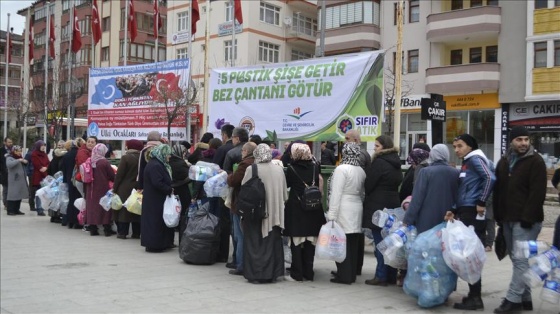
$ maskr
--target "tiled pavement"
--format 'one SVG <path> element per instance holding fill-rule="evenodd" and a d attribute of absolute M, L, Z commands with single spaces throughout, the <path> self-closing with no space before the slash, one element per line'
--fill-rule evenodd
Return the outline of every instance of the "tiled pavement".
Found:
<path fill-rule="evenodd" d="M 315 266 L 315 281 L 302 283 L 282 281 L 273 284 L 257 285 L 247 283 L 242 277 L 229 275 L 223 263 L 210 266 L 192 266 L 181 262 L 176 249 L 161 254 L 145 253 L 138 240 L 110 238 L 102 236 L 92 237 L 80 230 L 71 230 L 56 224 L 49 223 L 48 217 L 39 217 L 29 212 L 27 203 L 21 204 L 26 216 L 7 216 L 5 211 L 0 212 L 1 230 L 1 262 L 0 301 L 1 313 L 181 313 L 185 312 L 208 313 L 396 313 L 461 313 L 452 309 L 453 302 L 458 302 L 468 291 L 467 283 L 459 280 L 458 291 L 450 296 L 448 304 L 428 310 L 421 310 L 413 299 L 394 286 L 376 287 L 364 285 L 364 280 L 373 277 L 375 262 L 370 245 L 366 250 L 363 274 L 356 283 L 350 286 L 330 283 L 330 271 L 336 269 L 333 262 L 317 260 Z M 505 294 L 511 275 L 511 262 L 507 259 L 499 262 L 493 253 L 489 253 L 483 276 L 483 297 L 486 313 L 491 313 L 500 303 Z M 544 302 L 539 299 L 540 287 L 532 293 L 536 313 L 559 313 L 559 306 Z M 543 228 L 541 239 L 551 242 L 552 228 Z"/>

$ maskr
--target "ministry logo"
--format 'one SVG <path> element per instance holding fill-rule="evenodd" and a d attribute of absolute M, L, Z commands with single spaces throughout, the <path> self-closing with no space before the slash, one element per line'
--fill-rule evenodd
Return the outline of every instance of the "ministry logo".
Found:
<path fill-rule="evenodd" d="M 293 110 L 293 114 L 287 114 L 287 116 L 294 118 L 298 120 L 302 118 L 304 116 L 312 112 L 313 111 L 309 111 L 302 113 L 301 114 L 301 109 L 302 108 L 298 107 Z"/>

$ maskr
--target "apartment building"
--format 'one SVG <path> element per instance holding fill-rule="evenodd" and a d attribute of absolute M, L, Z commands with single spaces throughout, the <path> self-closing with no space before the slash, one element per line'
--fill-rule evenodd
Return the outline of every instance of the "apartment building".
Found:
<path fill-rule="evenodd" d="M 205 49 L 208 49 L 208 69 L 235 66 L 243 66 L 283 62 L 311 58 L 315 57 L 315 45 L 317 25 L 317 1 L 297 0 L 283 0 L 241 1 L 243 20 L 243 24 L 235 23 L 235 44 L 232 44 L 232 25 L 233 13 L 230 1 L 209 1 L 199 0 L 200 21 L 196 24 L 196 32 L 192 38 L 191 71 L 194 82 L 199 89 L 198 98 L 199 104 L 198 109 L 192 111 L 192 130 L 191 134 L 195 135 L 206 128 L 206 123 L 202 120 L 206 94 L 204 83 L 205 61 Z M 168 34 L 167 55 L 169 59 L 187 58 L 190 1 L 167 0 L 168 18 L 167 24 Z M 210 35 L 209 43 L 205 43 L 206 22 L 210 15 L 209 31 Z"/>
<path fill-rule="evenodd" d="M 6 122 L 8 130 L 24 125 L 19 119 L 22 103 L 22 93 L 23 59 L 23 37 L 14 33 L 10 34 L 12 40 L 11 59 L 8 70 L 8 93 L 6 98 L 5 92 L 6 80 L 6 51 L 7 31 L 0 31 L 0 117 L 0 128 L 2 130 Z M 8 110 L 7 121 L 4 121 L 4 109 L 7 104 Z"/>
<path fill-rule="evenodd" d="M 153 0 L 134 0 L 136 22 L 138 29 L 138 34 L 135 40 L 125 45 L 125 9 L 126 1 L 97 0 L 102 35 L 100 41 L 95 45 L 93 41 L 92 24 L 93 13 L 92 0 L 68 0 L 54 1 L 38 0 L 29 7 L 17 12 L 26 18 L 26 29 L 32 29 L 33 47 L 33 59 L 30 63 L 25 57 L 24 73 L 27 68 L 30 75 L 24 77 L 24 86 L 29 86 L 29 101 L 31 109 L 31 116 L 36 118 L 38 128 L 44 128 L 45 104 L 48 109 L 46 125 L 51 127 L 55 119 L 67 124 L 66 118 L 69 105 L 75 104 L 74 117 L 78 118 L 76 135 L 80 135 L 87 126 L 85 120 L 79 120 L 87 117 L 87 101 L 89 71 L 90 67 L 106 67 L 155 62 L 155 47 L 156 39 L 153 33 Z M 82 48 L 76 53 L 69 53 L 72 33 L 71 9 L 75 6 L 81 33 Z M 160 12 L 163 23 L 158 39 L 158 60 L 166 60 L 166 12 L 165 1 L 160 1 Z M 47 19 L 54 19 L 54 58 L 49 56 L 46 50 L 47 32 Z M 27 32 L 25 34 L 25 56 L 29 54 Z M 45 84 L 45 62 L 48 62 L 47 80 L 48 84 Z M 127 53 L 126 62 L 124 58 L 125 48 Z M 63 138 L 67 132 L 62 132 Z M 47 91 L 45 97 L 45 86 Z"/>

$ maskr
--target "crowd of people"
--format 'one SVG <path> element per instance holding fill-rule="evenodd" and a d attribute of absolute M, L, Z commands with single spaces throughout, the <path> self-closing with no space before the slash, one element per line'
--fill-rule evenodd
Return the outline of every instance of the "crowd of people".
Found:
<path fill-rule="evenodd" d="M 215 262 L 225 263 L 231 275 L 242 276 L 252 283 L 270 283 L 280 279 L 291 281 L 314 281 L 314 257 L 320 229 L 327 222 L 336 221 L 346 234 L 346 260 L 337 264 L 331 282 L 339 284 L 353 284 L 362 273 L 365 245 L 364 231 L 372 236 L 374 253 L 377 261 L 374 278 L 366 280 L 364 284 L 384 287 L 391 284 L 402 285 L 407 272 L 386 265 L 382 254 L 374 247 L 382 241 L 381 228 L 371 223 L 374 211 L 402 206 L 407 209 L 402 223 L 416 226 L 419 234 L 447 220 L 457 219 L 472 227 L 487 250 L 492 249 L 495 221 L 502 229 L 513 266 L 513 274 L 507 295 L 495 313 L 532 309 L 531 289 L 521 279 L 528 266 L 528 259 L 513 256 L 513 243 L 517 240 L 536 240 L 542 226 L 547 181 L 544 161 L 530 144 L 527 130 L 516 126 L 510 131 L 511 144 L 509 150 L 496 165 L 479 149 L 476 138 L 468 134 L 462 134 L 453 141 L 454 152 L 462 161 L 460 169 L 449 165 L 450 153 L 446 145 L 438 144 L 431 148 L 425 143 L 415 144 L 407 159 L 411 166 L 403 175 L 398 151 L 390 136 L 382 135 L 376 138 L 373 156 L 361 147 L 360 134 L 354 130 L 347 131 L 341 151 L 341 158 L 327 182 L 323 182 L 320 165 L 305 142 L 294 141 L 285 145 L 283 153 L 257 136 L 250 136 L 245 128 L 223 125 L 220 140 L 207 132 L 189 155 L 190 144 L 186 142 L 170 145 L 155 131 L 149 133 L 146 143 L 136 140 L 126 141 L 126 154 L 121 158 L 116 174 L 106 156 L 109 148 L 92 136 L 58 143 L 51 160 L 47 157 L 46 144 L 39 139 L 26 157 L 22 156 L 22 149 L 7 138 L 1 151 L 3 199 L 9 215 L 23 215 L 20 209 L 22 199 L 29 198 L 31 210 L 43 217 L 45 211 L 35 195 L 43 178 L 60 170 L 69 189 L 69 202 L 66 214 L 61 216 L 60 225 L 73 229 L 84 229 L 92 236 L 100 235 L 98 226 L 102 226 L 104 236 L 114 236 L 112 225 L 116 223 L 118 239 L 137 238 L 148 253 L 158 253 L 175 247 L 175 228 L 168 228 L 162 217 L 165 198 L 174 193 L 181 200 L 181 215 L 178 230 L 182 235 L 188 223 L 188 212 L 191 204 L 209 203 L 208 210 L 219 219 L 219 249 Z M 266 188 L 265 218 L 260 221 L 244 219 L 236 207 L 242 186 L 253 177 L 254 171 Z M 207 196 L 200 182 L 190 180 L 189 167 L 200 161 L 211 162 L 227 173 L 227 184 L 232 189 L 226 198 Z M 124 201 L 135 189 L 143 194 L 142 214 L 138 215 L 125 210 L 105 211 L 98 201 L 111 189 Z M 482 285 L 480 280 L 469 286 L 469 294 L 453 306 L 460 310 L 483 310 Z M 327 205 L 311 210 L 301 202 L 305 189 L 313 184 L 326 191 Z M 91 163 L 94 181 L 81 185 L 75 181 L 76 169 L 86 161 Z M 85 225 L 81 225 L 77 218 L 79 211 L 73 204 L 80 196 L 86 199 Z M 334 166 L 337 162 L 325 142 L 321 145 L 321 159 Z M 284 247 L 288 247 L 292 257 L 290 267 L 285 270 Z M 56 222 L 57 213 L 52 213 L 51 221 Z M 230 238 L 233 251 L 230 255 Z"/>

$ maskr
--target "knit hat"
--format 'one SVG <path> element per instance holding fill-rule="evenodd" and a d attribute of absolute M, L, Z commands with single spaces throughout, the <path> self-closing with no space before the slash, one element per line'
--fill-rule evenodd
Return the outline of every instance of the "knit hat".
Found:
<path fill-rule="evenodd" d="M 466 144 L 472 148 L 472 150 L 475 150 L 479 148 L 476 139 L 470 135 L 465 133 L 466 134 L 462 134 L 455 138 L 455 141 L 459 140 L 463 140 Z"/>
<path fill-rule="evenodd" d="M 512 128 L 510 132 L 510 140 L 512 140 L 518 137 L 523 136 L 529 136 L 529 134 L 526 128 L 522 126 L 516 126 Z"/>
<path fill-rule="evenodd" d="M 421 149 L 425 151 L 430 152 L 431 150 L 429 145 L 425 143 L 416 143 L 413 145 L 413 149 Z"/>
<path fill-rule="evenodd" d="M 142 141 L 134 139 L 132 139 L 127 141 L 126 140 L 125 144 L 128 149 L 132 149 L 140 151 L 144 148 Z"/>

